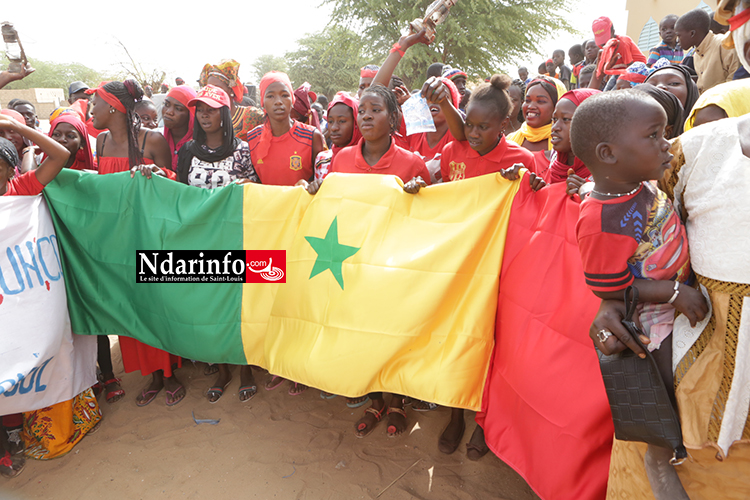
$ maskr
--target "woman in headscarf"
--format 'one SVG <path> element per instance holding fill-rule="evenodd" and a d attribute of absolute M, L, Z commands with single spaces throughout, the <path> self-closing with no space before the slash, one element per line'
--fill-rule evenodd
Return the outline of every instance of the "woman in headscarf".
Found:
<path fill-rule="evenodd" d="M 194 107 L 188 106 L 189 100 L 196 98 L 196 92 L 190 87 L 186 85 L 179 85 L 172 88 L 167 95 L 164 100 L 161 113 L 164 124 L 164 129 L 163 134 L 167 141 L 171 155 L 171 169 L 177 172 L 177 167 L 178 153 L 184 144 L 185 144 L 193 138 L 193 132 L 195 111 Z"/>
<path fill-rule="evenodd" d="M 263 184 L 280 185 L 295 185 L 299 180 L 311 181 L 313 177 L 313 165 L 318 153 L 325 149 L 325 142 L 322 134 L 317 128 L 291 119 L 294 92 L 288 74 L 272 71 L 262 77 L 259 86 L 261 102 L 265 112 L 265 122 L 248 133 L 247 140 L 252 156 L 252 162 Z"/>
<path fill-rule="evenodd" d="M 17 174 L 25 173 L 33 169 L 35 153 L 31 141 L 10 128 L 0 129 L 0 136 L 11 142 L 14 146 L 17 152 L 18 163 L 14 165 Z M 7 116 L 20 123 L 26 125 L 25 120 L 21 114 L 14 110 L 8 109 L 1 109 L 0 114 Z"/>
<path fill-rule="evenodd" d="M 135 80 L 108 82 L 85 92 L 96 95 L 92 112 L 93 124 L 98 130 L 108 129 L 98 135 L 96 145 L 99 175 L 134 170 L 145 170 L 175 178 L 171 169 L 171 156 L 165 138 L 159 133 L 141 129 L 139 119 L 135 111 L 135 104 L 143 98 L 143 91 Z M 136 398 L 136 406 L 145 406 L 152 402 L 163 388 L 167 393 L 166 406 L 174 406 L 186 396 L 186 390 L 173 372 L 172 365 L 180 367 L 182 358 L 142 343 L 129 337 L 119 336 L 119 342 L 125 371 L 129 373 L 138 370 L 145 376 L 152 373 L 152 380 Z M 110 346 L 106 336 L 99 336 L 99 361 L 104 375 L 108 402 L 118 401 L 124 394 L 117 378 L 111 378 L 105 373 L 111 371 L 111 360 L 108 356 Z M 104 358 L 109 359 L 109 366 L 105 368 L 101 366 Z"/>
<path fill-rule="evenodd" d="M 518 144 L 532 152 L 545 151 L 551 149 L 550 137 L 552 122 L 552 115 L 558 100 L 567 90 L 560 80 L 549 77 L 542 76 L 530 82 L 526 89 L 526 94 L 522 110 L 525 120 L 519 131 L 507 136 L 507 139 Z"/>
<path fill-rule="evenodd" d="M 253 106 L 244 107 L 239 105 L 242 100 L 245 90 L 238 76 L 240 64 L 236 61 L 232 59 L 223 61 L 217 65 L 206 64 L 202 70 L 199 79 L 199 84 L 203 86 L 210 84 L 218 87 L 225 91 L 230 98 L 231 104 L 230 110 L 232 118 L 232 123 L 235 136 L 242 140 L 246 140 L 248 132 L 262 123 L 263 113 L 257 108 Z"/>
<path fill-rule="evenodd" d="M 750 112 L 750 80 L 742 79 L 718 85 L 704 92 L 696 102 L 685 123 L 685 132 L 700 125 L 725 118 L 739 117 Z"/>
<path fill-rule="evenodd" d="M 361 135 L 357 125 L 358 101 L 346 92 L 342 91 L 337 93 L 328 106 L 327 113 L 328 130 L 332 144 L 330 150 L 321 151 L 316 158 L 314 168 L 315 180 L 322 180 L 328 174 L 330 165 L 334 157 L 344 148 L 358 143 Z"/>
<path fill-rule="evenodd" d="M 95 170 L 91 148 L 88 139 L 87 129 L 85 123 L 79 118 L 78 113 L 69 113 L 57 117 L 55 120 L 51 121 L 51 125 L 49 136 L 64 147 L 71 153 L 65 167 L 75 170 Z"/>
<path fill-rule="evenodd" d="M 636 85 L 636 89 L 647 93 L 657 101 L 665 111 L 667 115 L 667 125 L 665 129 L 665 138 L 670 139 L 677 137 L 683 133 L 684 118 L 682 106 L 680 102 L 674 94 L 648 84 Z"/>
<path fill-rule="evenodd" d="M 693 107 L 700 95 L 697 86 L 691 77 L 691 71 L 686 66 L 671 64 L 659 68 L 655 70 L 646 78 L 645 82 L 672 93 L 678 98 L 683 107 L 684 116 L 689 116 Z"/>
<path fill-rule="evenodd" d="M 307 82 L 305 82 L 294 91 L 294 103 L 291 112 L 291 117 L 299 122 L 311 125 L 321 131 L 320 123 L 317 114 L 313 112 L 312 105 L 317 99 L 317 94 L 311 91 L 311 85 Z"/>

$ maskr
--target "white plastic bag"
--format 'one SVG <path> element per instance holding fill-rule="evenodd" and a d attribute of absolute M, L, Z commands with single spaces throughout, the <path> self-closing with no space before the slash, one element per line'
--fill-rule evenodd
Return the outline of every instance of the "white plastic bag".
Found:
<path fill-rule="evenodd" d="M 432 132 L 436 131 L 430 108 L 425 98 L 418 94 L 413 94 L 402 106 L 402 111 L 406 126 L 406 132 L 407 136 L 423 132 Z"/>

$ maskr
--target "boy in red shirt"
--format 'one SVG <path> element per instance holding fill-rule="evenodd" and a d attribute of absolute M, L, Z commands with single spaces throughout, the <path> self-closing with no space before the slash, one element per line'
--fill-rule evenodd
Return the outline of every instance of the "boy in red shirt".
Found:
<path fill-rule="evenodd" d="M 707 315 L 708 305 L 702 293 L 688 285 L 691 275 L 688 245 L 685 229 L 667 196 L 648 181 L 659 179 L 671 165 L 670 143 L 663 137 L 667 119 L 663 108 L 650 96 L 635 90 L 624 90 L 596 95 L 586 100 L 576 109 L 571 128 L 572 149 L 592 173 L 595 184 L 591 194 L 582 202 L 576 231 L 586 282 L 595 295 L 603 299 L 621 300 L 625 289 L 632 285 L 637 288 L 643 303 L 638 310 L 641 323 L 648 338 L 644 340 L 656 361 L 675 407 L 672 366 L 672 328 L 676 310 L 686 316 L 693 326 Z M 645 461 L 650 477 L 664 477 L 675 491 L 682 488 L 674 468 L 668 463 L 673 451 L 649 445 Z M 603 329 L 598 335 L 603 344 L 613 333 Z M 661 491 L 663 480 L 651 482 L 654 493 Z"/>

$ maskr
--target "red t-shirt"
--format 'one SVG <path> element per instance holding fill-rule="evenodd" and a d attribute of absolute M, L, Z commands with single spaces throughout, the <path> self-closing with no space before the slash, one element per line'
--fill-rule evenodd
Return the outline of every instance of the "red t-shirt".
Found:
<path fill-rule="evenodd" d="M 425 160 L 429 160 L 441 153 L 446 145 L 455 140 L 448 129 L 436 146 L 431 148 L 428 143 L 427 137 L 427 133 L 419 133 L 408 136 L 408 145 L 407 150 L 420 154 Z"/>
<path fill-rule="evenodd" d="M 417 176 L 421 176 L 427 184 L 430 184 L 430 176 L 424 162 L 419 156 L 396 145 L 395 140 L 391 139 L 391 144 L 389 149 L 374 166 L 370 166 L 364 159 L 362 155 L 362 147 L 365 143 L 363 138 L 355 145 L 342 149 L 331 163 L 330 172 L 349 173 L 369 173 L 387 175 L 396 175 L 405 183 Z"/>
<path fill-rule="evenodd" d="M 598 200 L 587 196 L 581 205 L 576 231 L 586 282 L 593 291 L 607 292 L 623 290 L 633 283 L 634 279 L 671 280 L 686 281 L 690 274 L 688 243 L 685 229 L 666 195 L 649 183 L 645 183 L 634 195 L 606 200 Z"/>
<path fill-rule="evenodd" d="M 499 143 L 491 152 L 482 156 L 470 147 L 468 141 L 453 141 L 444 147 L 441 159 L 441 175 L 444 182 L 460 180 L 497 172 L 510 167 L 516 163 L 522 163 L 529 171 L 534 171 L 535 163 L 533 154 L 526 149 L 501 137 Z"/>
<path fill-rule="evenodd" d="M 262 160 L 258 158 L 257 150 L 264 127 L 271 127 L 268 123 L 256 127 L 248 133 L 247 142 L 250 150 L 252 163 L 259 177 L 262 184 L 291 186 L 302 179 L 311 180 L 313 176 L 313 139 L 316 128 L 310 125 L 300 123 L 295 120 L 290 130 L 281 136 L 272 138 L 268 154 Z"/>
<path fill-rule="evenodd" d="M 44 185 L 39 182 L 35 171 L 31 171 L 12 179 L 8 182 L 4 196 L 16 196 L 20 195 L 33 196 L 40 194 L 44 190 Z"/>
<path fill-rule="evenodd" d="M 647 62 L 646 58 L 633 40 L 627 36 L 623 35 L 617 35 L 606 43 L 603 48 L 596 71 L 596 75 L 601 76 L 603 71 L 609 74 L 616 74 L 620 75 L 625 73 L 627 67 L 634 62 Z M 622 55 L 615 65 L 624 65 L 624 67 L 617 69 L 604 71 L 604 69 L 609 61 L 618 54 Z"/>

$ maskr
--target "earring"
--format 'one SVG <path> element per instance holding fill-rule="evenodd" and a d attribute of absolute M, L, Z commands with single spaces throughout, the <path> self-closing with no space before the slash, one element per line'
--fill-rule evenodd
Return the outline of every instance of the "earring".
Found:
<path fill-rule="evenodd" d="M 220 121 L 220 126 L 223 127 L 223 120 Z"/>
<path fill-rule="evenodd" d="M 110 112 L 110 114 L 116 113 L 114 112 L 117 111 L 113 108 L 111 108 L 109 112 Z"/>

